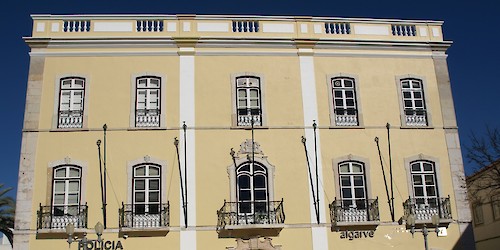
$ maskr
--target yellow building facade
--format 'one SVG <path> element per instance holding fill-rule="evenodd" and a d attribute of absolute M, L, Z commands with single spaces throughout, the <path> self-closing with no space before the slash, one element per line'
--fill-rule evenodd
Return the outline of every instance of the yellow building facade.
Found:
<path fill-rule="evenodd" d="M 33 15 L 33 32 L 25 40 L 31 50 L 17 199 L 14 249 L 67 249 L 68 231 L 78 242 L 87 233 L 89 249 L 136 249 L 419 249 L 424 246 L 423 227 L 430 228 L 426 241 L 431 249 L 470 249 L 474 247 L 470 226 L 470 210 L 463 186 L 463 166 L 445 53 L 451 42 L 443 40 L 442 21 L 429 21 L 270 16 L 150 15 Z M 93 227 L 98 222 L 103 223 L 102 243 L 91 241 L 97 239 Z M 70 245 L 71 249 L 84 249 L 77 242 Z M 71 223 L 75 230 L 66 231 Z"/>

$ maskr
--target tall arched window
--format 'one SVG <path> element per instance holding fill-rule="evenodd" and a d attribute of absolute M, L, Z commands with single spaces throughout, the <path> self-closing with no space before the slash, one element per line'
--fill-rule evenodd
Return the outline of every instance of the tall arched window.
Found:
<path fill-rule="evenodd" d="M 132 199 L 133 203 L 133 214 L 158 214 L 161 209 L 161 168 L 159 165 L 151 164 L 142 164 L 134 166 L 133 171 L 133 178 L 132 182 L 133 188 L 133 195 Z"/>
<path fill-rule="evenodd" d="M 400 80 L 401 88 L 403 105 L 405 121 L 405 125 L 410 126 L 428 126 L 427 115 L 427 110 L 425 101 L 424 90 L 422 80 L 414 78 L 406 78 Z"/>
<path fill-rule="evenodd" d="M 351 208 L 356 209 L 366 209 L 367 193 L 367 189 L 365 173 L 364 167 L 363 163 L 355 161 L 347 161 L 339 163 L 339 175 L 341 192 L 342 204 L 345 209 Z"/>
<path fill-rule="evenodd" d="M 84 99 L 85 95 L 85 78 L 79 77 L 68 77 L 60 79 L 59 107 L 58 110 L 58 119 L 57 128 L 83 128 Z"/>
<path fill-rule="evenodd" d="M 436 206 L 439 194 L 438 193 L 438 188 L 436 178 L 435 164 L 433 162 L 425 160 L 418 160 L 410 163 L 412 184 L 413 188 L 413 193 L 417 204 L 423 204 L 432 206 Z"/>
<path fill-rule="evenodd" d="M 54 168 L 53 175 L 53 191 L 52 202 L 53 216 L 63 216 L 67 215 L 74 216 L 79 214 L 79 210 L 81 191 L 81 178 L 82 176 L 80 167 L 72 165 L 65 165 Z"/>
<path fill-rule="evenodd" d="M 354 78 L 342 77 L 336 77 L 331 79 L 331 88 L 333 100 L 333 110 L 335 117 L 335 126 L 358 126 L 358 107 L 356 98 L 355 83 Z"/>
<path fill-rule="evenodd" d="M 236 171 L 237 179 L 237 188 L 238 210 L 240 214 L 266 213 L 269 199 L 268 186 L 268 172 L 266 167 L 257 162 L 244 162 L 243 164 L 239 165 Z"/>

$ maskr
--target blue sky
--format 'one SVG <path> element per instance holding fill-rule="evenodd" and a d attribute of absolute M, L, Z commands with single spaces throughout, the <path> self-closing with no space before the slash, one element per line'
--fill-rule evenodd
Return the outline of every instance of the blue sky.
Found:
<path fill-rule="evenodd" d="M 500 50 L 498 46 L 500 40 L 498 6 L 494 1 L 456 1 L 444 0 L 396 1 L 392 0 L 364 1 L 313 1 L 274 0 L 234 1 L 188 1 L 171 1 L 149 0 L 136 1 L 124 0 L 88 0 L 82 1 L 40 0 L 27 0 L 14 3 L 10 1 L 2 1 L 0 11 L 0 22 L 3 64 L 0 68 L 2 78 L 0 96 L 0 113 L 2 117 L 0 124 L 1 142 L 3 146 L 1 151 L 0 182 L 15 189 L 8 193 L 14 198 L 17 181 L 21 137 L 29 62 L 29 49 L 21 37 L 30 36 L 32 25 L 31 14 L 240 14 L 263 15 L 296 15 L 342 17 L 435 20 L 443 21 L 444 39 L 454 41 L 448 52 L 448 62 L 461 140 L 462 148 L 470 144 L 469 137 L 471 133 L 483 134 L 486 126 L 500 128 L 500 114 L 498 110 L 500 95 L 500 82 L 495 76 L 500 70 Z M 471 174 L 473 166 L 464 158 L 466 172 Z"/>

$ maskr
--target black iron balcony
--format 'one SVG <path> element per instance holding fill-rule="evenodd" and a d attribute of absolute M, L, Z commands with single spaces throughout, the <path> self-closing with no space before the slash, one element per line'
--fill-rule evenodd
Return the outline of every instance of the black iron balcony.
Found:
<path fill-rule="evenodd" d="M 140 233 L 144 232 L 149 235 L 154 232 L 164 236 L 169 230 L 169 216 L 170 218 L 169 202 L 165 203 L 159 204 L 122 204 L 122 208 L 119 211 L 119 225 L 121 234 L 134 235 L 134 234 L 141 235 Z"/>
<path fill-rule="evenodd" d="M 432 198 L 410 198 L 403 203 L 404 211 L 404 218 L 406 218 L 410 215 L 414 216 L 416 224 L 430 224 L 434 215 L 439 215 L 440 223 L 444 224 L 452 222 L 451 209 L 450 199 L 449 196 L 444 198 L 440 197 Z"/>
<path fill-rule="evenodd" d="M 404 110 L 405 116 L 405 121 L 407 126 L 426 126 L 428 125 L 427 121 L 427 117 L 426 110 L 422 109 L 406 109 Z"/>
<path fill-rule="evenodd" d="M 37 213 L 37 229 L 65 229 L 66 225 L 72 223 L 75 228 L 87 228 L 88 210 L 88 205 L 78 205 L 46 206 L 42 206 L 41 203 L 39 209 Z"/>
<path fill-rule="evenodd" d="M 343 227 L 370 227 L 376 228 L 380 222 L 378 202 L 378 198 L 376 199 L 348 200 L 338 200 L 336 199 L 329 205 L 330 209 L 330 215 L 332 226 L 332 230 L 336 230 Z"/>
<path fill-rule="evenodd" d="M 59 113 L 58 124 L 58 128 L 82 128 L 83 124 L 83 110 L 60 110 Z"/>
<path fill-rule="evenodd" d="M 348 109 L 340 108 L 336 108 L 334 109 L 335 113 L 335 125 L 338 126 L 357 126 L 358 124 L 358 119 L 357 110 L 353 108 L 346 108 Z"/>
<path fill-rule="evenodd" d="M 228 202 L 224 201 L 224 205 L 217 212 L 218 217 L 217 230 L 220 238 L 248 238 L 254 236 L 278 236 L 284 225 L 285 216 L 283 208 L 283 200 L 277 201 L 262 202 L 256 201 Z"/>
<path fill-rule="evenodd" d="M 136 127 L 159 127 L 160 125 L 160 110 L 158 109 L 137 109 L 136 112 L 136 119 L 135 124 L 136 122 Z"/>

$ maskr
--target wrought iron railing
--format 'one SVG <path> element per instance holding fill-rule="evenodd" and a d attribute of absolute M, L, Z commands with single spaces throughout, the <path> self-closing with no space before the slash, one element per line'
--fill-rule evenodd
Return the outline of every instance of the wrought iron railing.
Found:
<path fill-rule="evenodd" d="M 436 198 L 410 198 L 403 203 L 404 211 L 404 216 L 405 218 L 412 214 L 415 218 L 415 220 L 432 220 L 432 215 L 438 215 L 440 219 L 452 219 L 451 212 L 451 207 L 450 200 L 449 196 L 444 198 L 440 197 Z"/>
<path fill-rule="evenodd" d="M 169 227 L 169 216 L 170 218 L 169 202 L 165 203 L 159 204 L 123 204 L 122 202 L 122 207 L 119 211 L 119 224 L 120 228 L 146 228 L 165 227 Z"/>
<path fill-rule="evenodd" d="M 284 223 L 285 215 L 283 208 L 283 200 L 279 201 L 259 202 L 250 201 L 240 202 L 230 202 L 224 201 L 224 205 L 217 212 L 218 217 L 217 230 L 218 231 L 229 225 L 239 225 L 262 224 L 280 224 Z"/>
<path fill-rule="evenodd" d="M 427 117 L 426 110 L 420 109 L 405 109 L 404 114 L 405 112 L 405 117 L 406 125 L 409 126 L 427 126 Z"/>
<path fill-rule="evenodd" d="M 83 124 L 83 111 L 81 110 L 66 110 L 64 111 L 60 111 L 59 114 L 58 124 L 58 128 L 82 128 Z"/>
<path fill-rule="evenodd" d="M 336 224 L 339 222 L 360 222 L 379 221 L 380 219 L 379 215 L 378 198 L 376 199 L 368 199 L 352 201 L 353 200 L 338 200 L 336 199 L 329 205 L 330 209 L 330 216 L 332 224 Z"/>
<path fill-rule="evenodd" d="M 75 228 L 87 228 L 88 210 L 88 205 L 78 205 L 50 206 L 42 206 L 40 203 L 37 213 L 37 229 L 65 229 L 66 225 L 72 223 Z"/>
<path fill-rule="evenodd" d="M 160 125 L 160 111 L 157 109 L 138 109 L 140 110 L 136 110 L 136 127 L 159 127 Z"/>
<path fill-rule="evenodd" d="M 356 126 L 358 125 L 358 121 L 357 110 L 355 109 L 350 109 L 336 108 L 335 111 L 335 125 L 340 126 Z"/>

